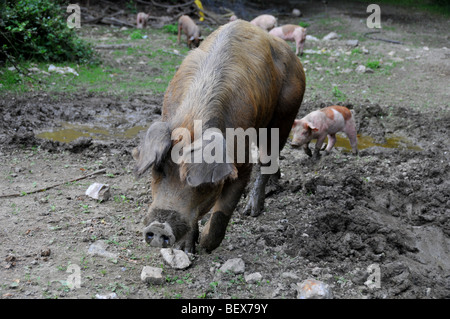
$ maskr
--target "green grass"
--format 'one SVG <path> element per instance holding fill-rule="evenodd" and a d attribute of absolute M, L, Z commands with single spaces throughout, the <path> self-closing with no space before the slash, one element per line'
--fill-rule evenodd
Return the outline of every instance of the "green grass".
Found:
<path fill-rule="evenodd" d="M 15 70 L 13 71 L 8 70 L 8 66 L 0 69 L 3 74 L 0 80 L 1 85 L 0 92 L 6 92 L 6 91 L 18 93 L 40 90 L 55 92 L 74 92 L 80 89 L 86 89 L 93 92 L 102 92 L 107 91 L 114 79 L 110 75 L 121 71 L 113 69 L 106 70 L 101 66 L 78 66 L 72 63 L 65 64 L 61 63 L 56 63 L 53 65 L 62 67 L 69 66 L 76 70 L 79 76 L 69 73 L 64 75 L 55 73 L 51 73 L 47 76 L 42 73 L 30 73 L 31 77 L 23 76 Z M 34 67 L 44 72 L 48 72 L 48 67 L 51 63 L 35 63 L 25 62 L 19 64 L 21 69 L 25 70 Z"/>
<path fill-rule="evenodd" d="M 98 33 L 86 39 L 96 44 L 100 36 L 102 44 L 132 44 L 132 46 L 125 49 L 120 49 L 109 51 L 99 51 L 104 55 L 101 64 L 91 66 L 72 63 L 52 63 L 56 66 L 63 67 L 67 66 L 76 70 L 79 76 L 71 74 L 62 75 L 53 73 L 47 74 L 50 63 L 30 61 L 19 62 L 18 66 L 25 71 L 31 68 L 36 68 L 44 72 L 36 72 L 30 73 L 31 77 L 24 76 L 15 70 L 7 70 L 13 65 L 8 62 L 0 68 L 0 94 L 8 92 L 15 93 L 21 93 L 37 91 L 74 93 L 79 91 L 100 92 L 125 96 L 129 94 L 142 92 L 151 93 L 163 93 L 189 50 L 184 42 L 180 45 L 176 45 L 177 37 L 173 33 L 177 25 L 171 25 L 162 30 L 153 30 L 149 28 L 142 30 L 130 29 L 113 31 L 109 28 L 99 28 Z M 105 30 L 115 34 L 109 38 L 104 36 Z"/>

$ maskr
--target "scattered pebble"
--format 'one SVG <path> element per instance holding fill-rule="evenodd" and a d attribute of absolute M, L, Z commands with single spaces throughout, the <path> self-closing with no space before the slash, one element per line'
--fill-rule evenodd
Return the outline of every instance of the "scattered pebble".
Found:
<path fill-rule="evenodd" d="M 333 32 L 330 32 L 330 33 L 325 36 L 324 36 L 323 40 L 325 41 L 334 40 L 338 38 L 339 37 L 337 33 Z"/>
<path fill-rule="evenodd" d="M 164 283 L 164 278 L 162 275 L 162 268 L 158 268 L 149 266 L 144 266 L 142 271 L 141 274 L 141 280 L 146 283 L 160 285 Z"/>
<path fill-rule="evenodd" d="M 227 271 L 231 272 L 235 274 L 239 274 L 244 273 L 245 269 L 245 265 L 244 261 L 240 258 L 233 258 L 235 259 L 230 259 L 225 262 L 220 269 L 221 272 L 227 272 Z"/>
<path fill-rule="evenodd" d="M 97 200 L 104 201 L 108 200 L 110 196 L 110 189 L 109 185 L 105 184 L 97 183 L 92 183 L 88 188 L 85 193 L 85 195 Z"/>
<path fill-rule="evenodd" d="M 248 283 L 254 283 L 258 282 L 262 280 L 262 276 L 259 272 L 255 272 L 244 276 L 245 281 Z"/>
<path fill-rule="evenodd" d="M 191 262 L 188 256 L 184 251 L 176 249 L 168 248 L 161 248 L 160 252 L 163 258 L 172 268 L 177 269 L 184 269 L 188 268 L 191 264 Z"/>
<path fill-rule="evenodd" d="M 95 256 L 99 256 L 104 257 L 110 259 L 114 262 L 117 262 L 117 258 L 118 258 L 117 254 L 109 252 L 106 249 L 106 242 L 102 240 L 100 240 L 90 245 L 90 246 L 88 250 L 88 254 Z"/>
<path fill-rule="evenodd" d="M 102 295 L 96 294 L 95 297 L 97 299 L 118 299 L 118 297 L 116 293 L 111 293 L 106 295 Z"/>
<path fill-rule="evenodd" d="M 297 299 L 332 299 L 333 297 L 332 291 L 330 289 L 329 285 L 323 282 L 313 279 L 307 279 L 301 283 L 297 284 L 297 293 L 298 291 Z"/>
<path fill-rule="evenodd" d="M 359 42 L 358 40 L 349 40 L 345 43 L 348 45 L 354 47 L 358 46 Z"/>
<path fill-rule="evenodd" d="M 295 7 L 292 11 L 292 15 L 296 17 L 298 17 L 302 16 L 302 14 L 300 10 L 296 8 Z"/>

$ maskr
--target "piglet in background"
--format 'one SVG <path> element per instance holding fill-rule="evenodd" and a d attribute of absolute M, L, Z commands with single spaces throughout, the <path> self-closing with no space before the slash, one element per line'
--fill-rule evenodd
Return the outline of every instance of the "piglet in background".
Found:
<path fill-rule="evenodd" d="M 179 18 L 178 23 L 178 44 L 180 43 L 181 33 L 182 30 L 186 35 L 187 39 L 187 44 L 189 48 L 196 47 L 198 47 L 200 43 L 203 39 L 201 36 L 201 32 L 200 29 L 190 17 L 186 15 L 183 15 Z"/>
<path fill-rule="evenodd" d="M 148 19 L 149 19 L 149 15 L 143 12 L 139 12 L 137 16 L 137 22 L 136 20 L 137 27 L 138 29 L 142 29 L 146 27 Z"/>
<path fill-rule="evenodd" d="M 261 28 L 266 31 L 270 31 L 272 29 L 277 26 L 277 20 L 274 16 L 266 14 L 265 14 L 257 17 L 251 21 L 249 22 L 252 24 Z"/>
<path fill-rule="evenodd" d="M 306 38 L 306 28 L 296 25 L 291 24 L 287 24 L 279 27 L 273 28 L 269 33 L 274 36 L 278 37 L 286 41 L 295 41 L 296 47 L 296 55 L 303 55 L 303 49 Z"/>
<path fill-rule="evenodd" d="M 343 131 L 347 136 L 351 145 L 353 154 L 358 155 L 357 144 L 357 136 L 355 124 L 352 112 L 346 107 L 333 105 L 310 113 L 301 119 L 295 120 L 292 127 L 293 136 L 291 145 L 295 147 L 303 146 L 305 152 L 308 156 L 312 156 L 311 150 L 309 148 L 308 144 L 313 139 L 317 139 L 314 154 L 314 158 L 318 158 L 320 154 L 319 152 L 326 137 L 328 136 L 328 144 L 325 151 L 327 155 L 336 143 L 336 138 L 335 133 Z"/>

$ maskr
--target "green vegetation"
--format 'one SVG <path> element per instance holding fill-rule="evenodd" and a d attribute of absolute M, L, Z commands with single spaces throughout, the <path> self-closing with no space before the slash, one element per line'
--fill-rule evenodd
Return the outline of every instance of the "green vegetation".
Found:
<path fill-rule="evenodd" d="M 380 67 L 380 63 L 379 61 L 369 60 L 368 60 L 366 64 L 366 67 L 370 68 L 374 70 Z"/>
<path fill-rule="evenodd" d="M 306 28 L 310 26 L 310 24 L 305 22 L 299 22 L 299 24 L 298 25 L 304 28 Z"/>
<path fill-rule="evenodd" d="M 63 9 L 63 5 L 59 5 L 59 1 L 41 0 L 21 0 L 19 1 L 6 1 L 6 3 L 0 5 L 0 43 L 2 43 L 0 58 L 1 60 L 10 59 L 15 59 L 19 61 L 29 59 L 40 61 L 47 61 L 58 62 L 69 61 L 79 63 L 97 63 L 93 48 L 83 40 L 78 37 L 74 29 L 70 29 L 67 25 L 65 18 L 66 13 Z"/>
<path fill-rule="evenodd" d="M 162 29 L 166 32 L 169 33 L 174 34 L 178 34 L 178 23 L 174 23 L 176 24 L 172 24 L 164 25 Z"/>

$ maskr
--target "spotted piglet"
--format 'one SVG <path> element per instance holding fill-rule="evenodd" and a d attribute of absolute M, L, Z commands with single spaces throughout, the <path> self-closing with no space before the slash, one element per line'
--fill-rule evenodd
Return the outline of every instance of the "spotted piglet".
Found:
<path fill-rule="evenodd" d="M 314 152 L 314 158 L 318 158 L 321 154 L 319 153 L 326 136 L 328 136 L 328 144 L 325 151 L 327 155 L 336 143 L 336 133 L 341 131 L 345 133 L 349 139 L 352 149 L 353 154 L 358 155 L 357 144 L 357 136 L 354 119 L 350 110 L 346 107 L 334 105 L 317 110 L 310 113 L 301 119 L 294 121 L 292 128 L 293 136 L 291 145 L 295 147 L 303 146 L 305 153 L 309 156 L 313 155 L 308 145 L 312 139 L 317 139 Z"/>

